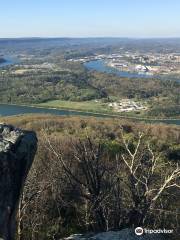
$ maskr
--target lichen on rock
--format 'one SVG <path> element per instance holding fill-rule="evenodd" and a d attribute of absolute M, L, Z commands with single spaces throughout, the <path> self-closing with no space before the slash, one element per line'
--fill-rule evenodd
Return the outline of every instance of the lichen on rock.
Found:
<path fill-rule="evenodd" d="M 37 149 L 37 141 L 36 134 L 31 131 L 24 131 L 20 129 L 14 127 L 10 125 L 0 124 L 0 239 L 6 240 L 10 240 L 14 239 L 15 225 L 15 218 L 18 204 L 21 192 L 26 178 L 29 170 L 31 166 Z"/>

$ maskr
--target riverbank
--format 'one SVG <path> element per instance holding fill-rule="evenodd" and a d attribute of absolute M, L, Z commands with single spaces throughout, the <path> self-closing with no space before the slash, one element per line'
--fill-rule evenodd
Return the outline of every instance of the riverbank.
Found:
<path fill-rule="evenodd" d="M 77 108 L 82 105 L 75 106 L 73 109 L 72 106 L 74 102 L 70 105 L 68 101 L 60 101 L 64 104 L 64 108 L 61 104 L 58 108 L 58 104 L 55 104 L 53 103 L 57 101 L 52 101 L 52 104 L 48 103 L 48 102 L 46 103 L 34 105 L 33 106 L 41 107 L 45 107 L 51 109 L 59 109 L 73 111 L 84 112 L 88 113 L 99 114 L 112 117 L 116 117 L 139 120 L 156 121 L 170 121 L 168 120 L 176 121 L 180 120 L 180 118 L 156 118 L 140 117 L 124 115 L 119 113 L 116 113 L 112 112 L 106 108 L 105 111 L 96 111 L 101 108 L 100 107 L 100 106 L 94 108 L 94 111 L 93 109 L 89 110 L 89 111 L 81 108 Z M 92 103 L 88 106 L 86 105 L 82 106 L 87 108 L 85 109 L 88 109 L 89 106 L 91 107 Z M 65 104 L 63 103 L 68 102 L 67 104 Z M 94 107 L 94 105 L 92 106 Z"/>
<path fill-rule="evenodd" d="M 38 105 L 14 104 L 7 104 L 3 103 L 5 104 L 0 104 L 0 115 L 3 116 L 19 115 L 20 114 L 37 113 L 48 114 L 69 116 L 71 115 L 88 116 L 104 118 L 105 117 L 107 118 L 126 119 L 134 121 L 142 121 L 150 123 L 160 123 L 169 124 L 180 125 L 180 119 L 171 119 L 145 118 L 131 117 L 120 115 L 114 114 L 102 113 L 87 111 L 76 110 L 64 108 L 47 107 L 43 107 Z M 4 107 L 3 109 L 1 108 Z"/>
<path fill-rule="evenodd" d="M 168 80 L 172 80 L 178 82 L 180 82 L 180 76 L 172 74 L 161 74 L 157 75 L 153 74 L 149 74 L 141 72 L 140 73 L 138 72 L 124 71 L 114 67 L 108 65 L 105 60 L 94 60 L 83 63 L 83 64 L 86 69 L 90 71 L 95 71 L 109 74 L 113 74 L 120 77 L 126 78 L 145 79 L 151 79 Z"/>
<path fill-rule="evenodd" d="M 106 60 L 92 60 L 94 61 L 90 61 L 83 64 L 88 70 L 93 71 L 93 70 L 96 71 L 110 74 L 114 74 L 120 77 L 133 78 L 154 78 L 155 76 L 150 75 L 143 73 L 140 74 L 135 72 L 123 71 L 113 67 L 109 66 L 105 61 Z"/>

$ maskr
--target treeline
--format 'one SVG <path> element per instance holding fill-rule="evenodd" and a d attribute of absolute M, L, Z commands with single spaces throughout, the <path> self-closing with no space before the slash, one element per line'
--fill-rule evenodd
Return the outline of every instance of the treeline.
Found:
<path fill-rule="evenodd" d="M 44 102 L 50 100 L 54 100 L 58 99 L 63 100 L 79 101 L 83 101 L 105 97 L 107 96 L 104 92 L 99 89 L 95 87 L 88 82 L 88 74 L 85 73 L 87 72 L 75 71 L 66 70 L 54 71 L 47 70 L 46 72 L 42 71 L 32 72 L 27 72 L 20 75 L 14 73 L 4 74 L 0 75 L 0 101 L 8 103 L 39 103 Z"/>
<path fill-rule="evenodd" d="M 155 106 L 149 111 L 148 112 L 149 116 L 158 116 L 163 118 L 164 117 L 176 117 L 180 115 L 180 105 L 175 105 L 177 106 L 172 105 L 166 106 L 168 105 L 158 105 L 160 106 Z"/>
<path fill-rule="evenodd" d="M 179 182 L 179 170 L 178 165 L 180 153 L 180 134 L 179 127 L 156 125 L 133 124 L 125 121 L 111 120 L 102 120 L 82 118 L 66 118 L 41 116 L 37 117 L 29 116 L 11 118 L 7 121 L 27 129 L 33 129 L 37 132 L 39 141 L 38 153 L 25 186 L 17 218 L 18 228 L 17 239 L 29 240 L 44 239 L 59 239 L 72 233 L 78 233 L 82 232 L 116 230 L 129 227 L 143 226 L 150 229 L 156 229 L 161 228 L 174 229 L 174 240 L 176 236 L 179 225 L 179 214 L 177 210 L 179 206 L 178 197 L 180 192 L 177 186 Z"/>
<path fill-rule="evenodd" d="M 109 75 L 102 73 L 93 72 L 90 81 L 92 85 L 102 89 L 106 92 L 110 100 L 116 98 L 114 99 L 129 98 L 134 98 L 139 101 L 143 101 L 147 102 L 149 106 L 149 110 L 144 113 L 148 116 L 163 117 L 175 117 L 180 116 L 180 93 L 179 95 L 180 89 L 180 83 L 176 81 L 171 80 L 149 79 L 145 79 L 121 78 L 114 75 Z"/>
<path fill-rule="evenodd" d="M 156 79 L 145 79 L 123 78 L 112 75 L 101 73 L 94 72 L 91 77 L 90 82 L 95 86 L 102 88 L 106 91 L 107 91 L 108 95 L 120 97 L 134 98 L 141 99 L 147 99 L 155 97 L 166 97 L 174 101 L 179 102 L 179 97 L 180 85 L 179 83 L 175 81 L 165 80 L 164 81 Z"/>
<path fill-rule="evenodd" d="M 8 70 L 0 74 L 0 101 L 6 103 L 42 103 L 51 100 L 85 101 L 103 98 L 105 102 L 117 100 L 124 98 L 134 98 L 138 100 L 148 102 L 150 107 L 147 113 L 148 116 L 162 116 L 166 117 L 177 116 L 180 114 L 179 110 L 180 98 L 179 91 L 180 93 L 180 84 L 175 81 L 152 79 L 143 79 L 123 78 L 113 75 L 103 73 L 91 72 L 87 71 L 81 64 L 63 61 L 62 56 L 54 60 L 57 67 L 58 68 L 42 70 L 30 70 L 20 74 L 16 73 L 17 67 L 12 67 Z"/>

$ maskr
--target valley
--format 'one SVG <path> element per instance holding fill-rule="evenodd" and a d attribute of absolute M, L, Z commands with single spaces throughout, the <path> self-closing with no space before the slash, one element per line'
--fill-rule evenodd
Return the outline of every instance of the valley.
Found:
<path fill-rule="evenodd" d="M 12 59 L 17 59 L 16 61 L 8 60 L 5 65 L 1 65 L 0 72 L 0 102 L 6 104 L 21 104 L 55 108 L 88 112 L 100 113 L 116 114 L 123 117 L 174 119 L 179 119 L 180 114 L 179 95 L 180 85 L 177 80 L 178 76 L 174 78 L 170 75 L 165 74 L 153 75 L 145 73 L 132 72 L 126 71 L 112 67 L 108 67 L 111 61 L 124 61 L 119 58 L 126 58 L 126 61 L 131 61 L 134 59 L 138 64 L 142 61 L 149 61 L 153 59 L 157 62 L 159 58 L 159 54 L 150 55 L 140 54 L 144 50 L 143 46 L 136 48 L 132 51 L 128 50 L 135 42 L 131 46 L 122 47 L 121 38 L 112 43 L 110 49 L 112 53 L 107 56 L 106 47 L 101 48 L 102 43 L 96 42 L 92 44 L 85 40 L 74 41 L 70 47 L 60 39 L 49 42 L 42 39 L 40 42 L 34 40 L 28 41 L 29 47 L 25 49 L 19 45 L 14 44 L 11 50 L 13 53 Z M 140 108 L 129 107 L 126 111 L 116 107 L 112 107 L 124 101 L 128 101 L 139 104 Z M 160 65 L 165 64 L 169 58 L 173 62 L 178 53 L 168 54 L 162 49 L 161 60 Z M 9 51 L 4 43 L 0 49 L 0 55 L 9 56 Z M 41 51 L 35 50 L 43 40 L 47 46 Z M 156 47 L 155 42 L 152 41 L 151 45 L 147 45 L 152 48 L 149 52 L 153 51 Z M 104 39 L 104 46 L 110 44 L 110 40 Z M 108 61 L 106 66 L 101 61 Z M 117 52 L 117 48 L 120 49 L 118 54 L 113 52 Z M 136 52 L 139 51 L 139 56 Z"/>

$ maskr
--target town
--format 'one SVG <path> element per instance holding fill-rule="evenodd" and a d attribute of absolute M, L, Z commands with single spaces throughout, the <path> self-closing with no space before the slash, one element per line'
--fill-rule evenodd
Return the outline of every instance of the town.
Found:
<path fill-rule="evenodd" d="M 140 74 L 155 75 L 167 74 L 174 75 L 180 75 L 180 53 L 156 53 L 148 52 L 150 53 L 145 53 L 126 51 L 125 52 L 121 49 L 118 53 L 106 54 L 96 54 L 89 56 L 82 57 L 76 58 L 71 58 L 67 60 L 70 62 L 76 62 L 85 63 L 90 61 L 94 61 L 101 60 L 105 61 L 106 65 L 121 71 L 131 72 L 135 72 Z"/>
<path fill-rule="evenodd" d="M 109 103 L 108 106 L 112 108 L 116 112 L 127 112 L 138 111 L 147 110 L 147 107 L 138 102 L 128 99 L 122 99 L 121 101 Z"/>

